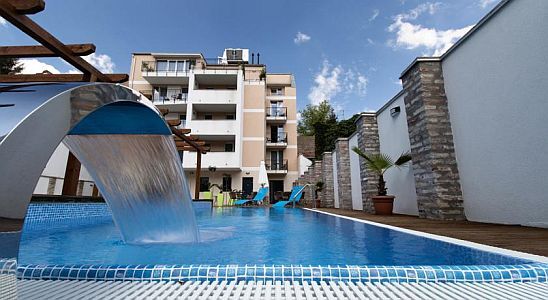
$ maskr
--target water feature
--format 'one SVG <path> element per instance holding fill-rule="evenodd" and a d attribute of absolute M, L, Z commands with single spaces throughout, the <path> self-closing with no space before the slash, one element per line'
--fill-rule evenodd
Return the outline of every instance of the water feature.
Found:
<path fill-rule="evenodd" d="M 191 200 L 191 196 L 173 139 L 170 135 L 135 135 L 113 134 L 98 134 L 94 135 L 67 135 L 63 142 L 82 163 L 94 179 L 111 210 L 114 221 L 119 230 L 124 242 L 132 244 L 155 243 L 183 243 L 199 241 L 199 236 Z"/>

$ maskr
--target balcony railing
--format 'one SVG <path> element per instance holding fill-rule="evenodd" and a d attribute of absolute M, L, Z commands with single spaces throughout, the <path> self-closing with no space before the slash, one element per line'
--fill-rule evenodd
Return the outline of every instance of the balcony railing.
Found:
<path fill-rule="evenodd" d="M 277 106 L 279 107 L 267 107 L 266 114 L 267 117 L 287 117 L 287 107 L 281 107 Z"/>
<path fill-rule="evenodd" d="M 152 90 L 139 91 L 153 102 L 159 104 L 169 104 L 186 103 L 188 99 L 188 93 L 184 92 L 180 89 L 169 89 L 162 91 L 166 93 L 161 93 L 158 89 Z"/>
<path fill-rule="evenodd" d="M 156 61 L 143 61 L 141 67 L 141 71 L 143 76 L 169 76 L 173 77 L 184 76 L 188 76 L 191 69 L 195 66 L 187 61 L 179 61 L 172 63 L 167 63 L 163 62 L 159 63 Z"/>
<path fill-rule="evenodd" d="M 277 136 L 273 137 L 267 137 L 267 143 L 287 143 L 287 132 L 279 132 L 278 131 Z"/>
<path fill-rule="evenodd" d="M 283 159 L 285 160 L 267 160 L 265 163 L 267 171 L 287 171 L 288 169 L 288 163 L 287 159 Z"/>

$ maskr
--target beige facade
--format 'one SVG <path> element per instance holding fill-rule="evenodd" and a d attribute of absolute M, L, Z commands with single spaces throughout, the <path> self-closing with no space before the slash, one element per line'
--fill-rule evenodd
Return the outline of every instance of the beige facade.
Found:
<path fill-rule="evenodd" d="M 167 111 L 166 119 L 181 119 L 181 127 L 191 129 L 191 134 L 204 141 L 211 151 L 202 156 L 201 180 L 202 184 L 200 198 L 206 197 L 205 188 L 207 182 L 217 184 L 227 190 L 244 190 L 251 193 L 259 188 L 258 177 L 261 160 L 266 163 L 272 197 L 275 192 L 289 192 L 298 176 L 296 88 L 292 74 L 268 74 L 264 65 L 251 64 L 246 60 L 249 56 L 248 49 L 226 49 L 222 57 L 214 60 L 206 59 L 199 53 L 133 53 L 128 87 L 139 91 L 148 98 L 158 107 Z M 196 153 L 184 152 L 182 161 L 192 194 L 194 194 L 195 183 Z M 241 51 L 242 55 L 236 60 L 230 60 L 230 52 Z"/>

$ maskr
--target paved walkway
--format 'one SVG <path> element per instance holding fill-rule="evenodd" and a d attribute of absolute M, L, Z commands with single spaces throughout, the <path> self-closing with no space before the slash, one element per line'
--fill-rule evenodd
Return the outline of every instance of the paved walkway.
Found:
<path fill-rule="evenodd" d="M 347 210 L 321 208 L 322 211 L 394 226 L 445 236 L 484 244 L 548 257 L 548 229 L 537 228 L 512 225 L 503 225 L 463 221 L 442 221 L 423 219 L 417 217 L 404 215 L 382 216 L 369 214 L 364 212 Z"/>

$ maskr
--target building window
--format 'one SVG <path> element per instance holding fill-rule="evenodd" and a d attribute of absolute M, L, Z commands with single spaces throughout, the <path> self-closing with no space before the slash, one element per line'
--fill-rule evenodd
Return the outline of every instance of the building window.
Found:
<path fill-rule="evenodd" d="M 234 152 L 234 144 L 230 143 L 226 143 L 225 146 L 225 152 Z"/>
<path fill-rule="evenodd" d="M 183 121 L 183 123 L 186 119 L 186 115 L 182 114 L 179 115 L 179 120 Z"/>
<path fill-rule="evenodd" d="M 204 116 L 204 120 L 212 120 L 212 116 L 213 117 L 211 114 L 207 114 L 205 115 Z"/>
<path fill-rule="evenodd" d="M 271 95 L 283 95 L 283 89 L 281 88 L 271 88 Z"/>
<path fill-rule="evenodd" d="M 231 182 L 232 184 L 232 179 L 230 175 L 224 175 L 223 177 L 223 181 L 222 186 L 223 192 L 228 192 L 232 191 Z"/>
<path fill-rule="evenodd" d="M 200 177 L 200 192 L 208 192 L 209 190 L 209 177 Z"/>
<path fill-rule="evenodd" d="M 227 114 L 226 117 L 227 120 L 235 120 L 235 118 L 234 114 Z"/>

